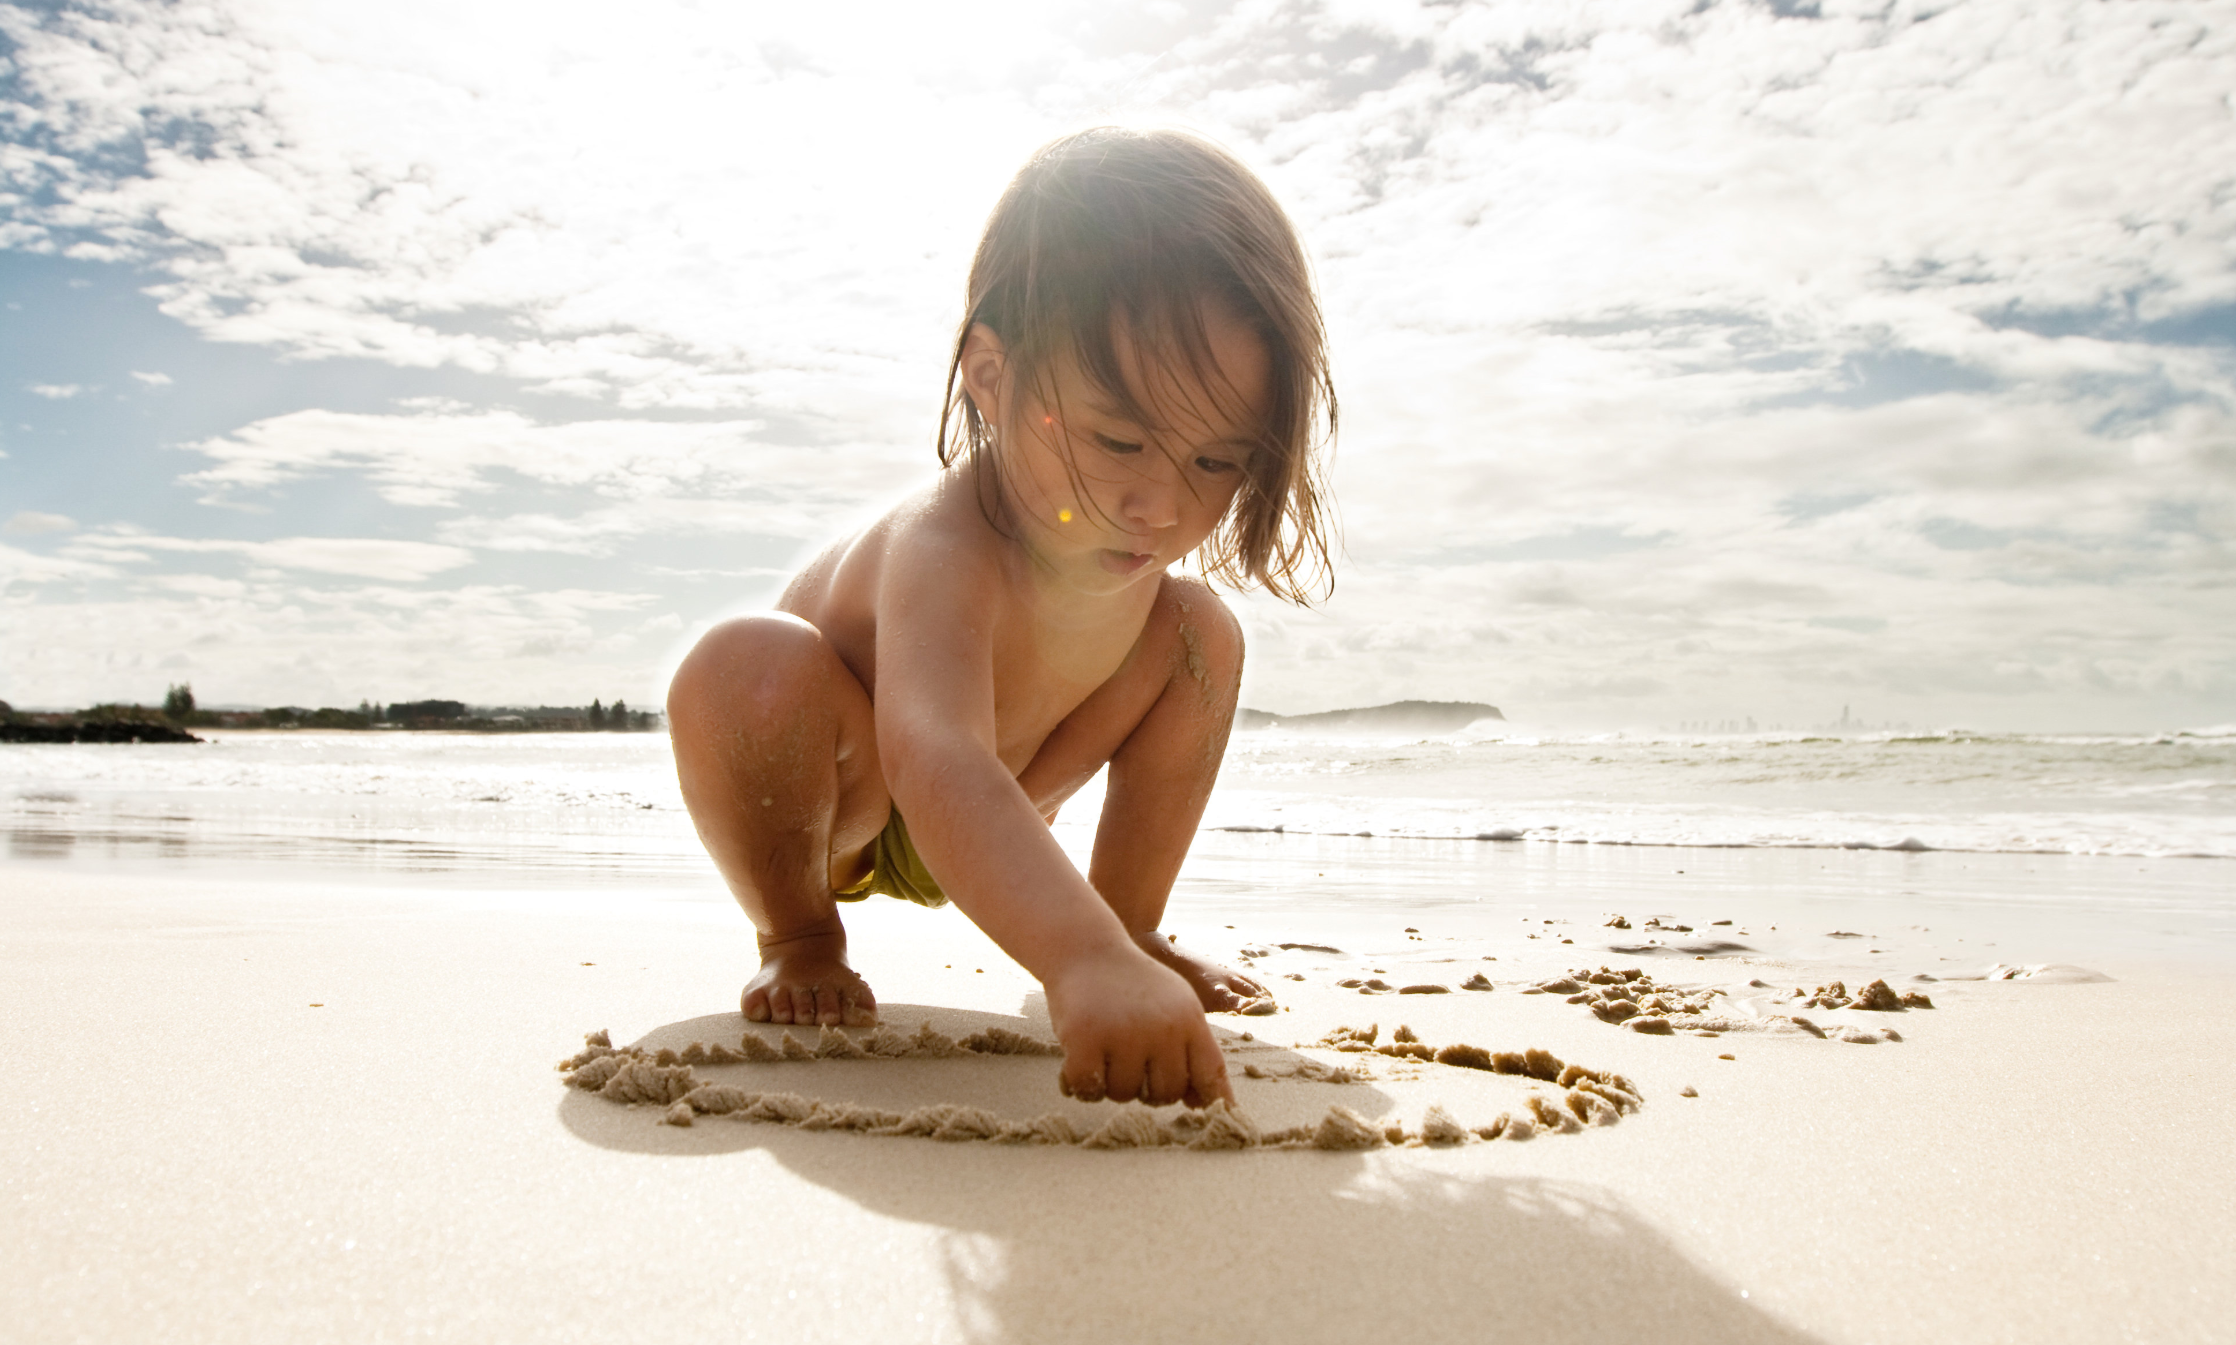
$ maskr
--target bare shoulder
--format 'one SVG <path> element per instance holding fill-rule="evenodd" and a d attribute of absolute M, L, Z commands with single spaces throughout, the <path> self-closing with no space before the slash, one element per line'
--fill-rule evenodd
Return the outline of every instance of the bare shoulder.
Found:
<path fill-rule="evenodd" d="M 1199 639 L 1240 650 L 1244 641 L 1241 625 L 1221 596 L 1207 583 L 1199 577 L 1167 573 L 1162 579 L 1155 610 L 1158 617 L 1196 630 Z"/>
<path fill-rule="evenodd" d="M 948 585 L 974 561 L 973 532 L 968 520 L 958 518 L 944 480 L 908 496 L 869 524 L 830 543 L 799 571 L 787 587 L 780 607 L 825 628 L 851 620 L 872 621 L 894 583 L 906 585 L 909 577 L 943 576 Z"/>
<path fill-rule="evenodd" d="M 965 472 L 950 471 L 931 487 L 916 494 L 879 520 L 874 541 L 881 559 L 880 605 L 932 603 L 940 607 L 968 609 L 983 601 L 987 590 L 999 583 L 1003 568 L 999 541 L 982 514 Z"/>
<path fill-rule="evenodd" d="M 1245 643 L 1242 625 L 1217 592 L 1201 579 L 1191 576 L 1167 574 L 1162 580 L 1159 595 L 1151 617 L 1152 624 L 1170 632 L 1178 671 L 1203 684 L 1231 684 L 1239 677 Z"/>

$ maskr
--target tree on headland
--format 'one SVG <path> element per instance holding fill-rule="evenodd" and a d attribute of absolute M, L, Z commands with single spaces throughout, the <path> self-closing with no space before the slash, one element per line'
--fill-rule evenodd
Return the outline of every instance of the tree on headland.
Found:
<path fill-rule="evenodd" d="M 623 699 L 617 697 L 609 712 L 609 727 L 619 730 L 626 730 L 630 728 L 629 712 Z"/>
<path fill-rule="evenodd" d="M 419 701 L 390 703 L 381 711 L 381 716 L 388 721 L 415 727 L 421 726 L 414 721 L 448 721 L 457 720 L 465 716 L 466 708 L 462 701 L 431 699 Z"/>
<path fill-rule="evenodd" d="M 176 721 L 183 721 L 196 710 L 196 702 L 190 683 L 178 683 L 167 688 L 163 709 L 166 716 Z"/>
<path fill-rule="evenodd" d="M 76 718 L 80 723 L 119 725 L 158 725 L 168 721 L 165 714 L 152 708 L 133 703 L 129 704 L 111 702 L 98 704 L 76 713 Z"/>
<path fill-rule="evenodd" d="M 323 707 L 313 710 L 302 707 L 283 706 L 266 708 L 260 719 L 265 727 L 365 730 L 372 726 L 370 715 L 353 712 L 337 707 Z"/>
<path fill-rule="evenodd" d="M 606 724 L 606 713 L 601 700 L 595 699 L 588 713 L 589 726 L 593 729 L 603 729 Z"/>

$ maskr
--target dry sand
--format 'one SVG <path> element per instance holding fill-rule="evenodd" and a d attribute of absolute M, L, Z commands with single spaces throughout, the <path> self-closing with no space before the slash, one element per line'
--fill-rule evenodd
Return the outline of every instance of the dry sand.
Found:
<path fill-rule="evenodd" d="M 1615 930 L 1567 930 L 1577 941 L 1445 937 L 1424 911 L 1379 933 L 1324 924 L 1180 931 L 1217 955 L 1248 948 L 1286 1006 L 1277 1016 L 1219 1018 L 1245 1111 L 1262 1133 L 1323 1123 L 1335 1106 L 1414 1142 L 1354 1149 L 1095 1150 L 1061 1143 L 960 1143 L 704 1115 L 681 1127 L 662 1104 L 631 1107 L 564 1084 L 552 1067 L 594 1026 L 656 1052 L 743 1040 L 734 1005 L 751 939 L 735 911 L 701 895 L 424 893 L 104 876 L 18 866 L 1 869 L 0 1010 L 17 1041 L 0 1171 L 0 1315 L 10 1340 L 641 1339 L 1107 1341 L 1231 1338 L 1247 1341 L 2205 1341 L 2236 1335 L 2236 1175 L 2236 1030 L 2225 976 L 2121 966 L 1983 980 L 1906 981 L 1897 947 L 1858 969 L 1741 958 L 1611 954 Z M 965 1107 L 1001 1123 L 1061 1115 L 1082 1136 L 1143 1110 L 1063 1102 L 1047 1057 L 966 1051 L 951 1057 L 695 1064 L 703 1081 L 870 1112 Z M 857 956 L 898 1032 L 1049 1034 L 1035 985 L 954 915 L 881 902 L 849 911 Z M 1488 1143 L 1476 1128 L 1568 1092 L 1552 1081 L 1436 1061 L 1454 1043 L 1581 1062 L 1631 1083 L 1645 1104 L 1615 1123 Z M 1853 1005 L 1879 978 L 1934 1003 L 1893 1013 Z M 1627 1014 L 1588 976 L 1602 966 L 1646 973 Z M 1580 969 L 1592 991 L 1521 993 Z"/>

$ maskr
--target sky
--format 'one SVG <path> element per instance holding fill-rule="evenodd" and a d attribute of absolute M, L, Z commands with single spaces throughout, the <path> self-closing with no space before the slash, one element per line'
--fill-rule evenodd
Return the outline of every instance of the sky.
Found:
<path fill-rule="evenodd" d="M 0 4 L 0 693 L 18 707 L 156 700 L 182 680 L 207 704 L 343 705 L 434 697 L 503 704 L 658 703 L 675 660 L 713 620 L 767 604 L 803 555 L 933 479 L 937 407 L 975 233 L 1010 174 L 1053 135 L 1111 121 L 1187 126 L 1235 150 L 1287 204 L 1314 261 L 1329 322 L 1343 425 L 1330 470 L 1343 533 L 1334 597 L 1311 611 L 1235 594 L 1250 646 L 1243 702 L 1285 714 L 1409 698 L 1492 702 L 1520 723 L 1615 729 L 1736 720 L 2047 730 L 2170 729 L 2236 721 L 2236 0 L 1558 0 L 1284 0 L 957 4 L 143 3 Z"/>

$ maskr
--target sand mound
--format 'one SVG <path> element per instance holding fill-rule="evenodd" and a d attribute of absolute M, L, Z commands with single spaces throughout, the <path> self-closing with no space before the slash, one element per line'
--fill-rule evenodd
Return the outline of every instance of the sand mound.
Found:
<path fill-rule="evenodd" d="M 1441 1105 L 1432 1104 L 1424 1115 L 1421 1132 L 1423 1142 L 1433 1147 L 1445 1147 L 1464 1144 L 1472 1137 L 1469 1131 L 1450 1116 Z"/>
<path fill-rule="evenodd" d="M 1576 969 L 1524 989 L 1524 994 L 1560 994 L 1606 1023 L 1643 1035 L 1670 1036 L 1680 1033 L 1709 1036 L 1732 1032 L 1798 1032 L 1821 1038 L 1849 1041 L 1901 1041 L 1901 1035 L 1888 1029 L 1823 1028 L 1809 1019 L 1793 1013 L 1760 1014 L 1729 1001 L 1722 989 L 1685 987 L 1657 981 L 1641 968 L 1602 968 Z M 1805 992 L 1796 986 L 1790 997 L 1798 1008 L 1855 1009 L 1886 1013 L 1933 1008 L 1930 998 L 1919 991 L 1896 992 L 1881 978 L 1853 993 L 1839 980 Z"/>
<path fill-rule="evenodd" d="M 2068 964 L 2039 964 L 2009 965 L 1997 963 L 1982 972 L 1944 975 L 1943 980 L 1989 980 L 1993 981 L 2028 980 L 2066 984 L 2108 982 L 2112 978 L 2096 971 Z"/>
<path fill-rule="evenodd" d="M 1336 1084 L 1353 1084 L 1367 1082 L 1370 1076 L 1364 1072 L 1343 1066 L 1330 1065 L 1308 1059 L 1302 1059 L 1285 1069 L 1270 1068 L 1247 1062 L 1243 1065 L 1243 1076 L 1250 1079 L 1269 1081 L 1291 1081 Z"/>

